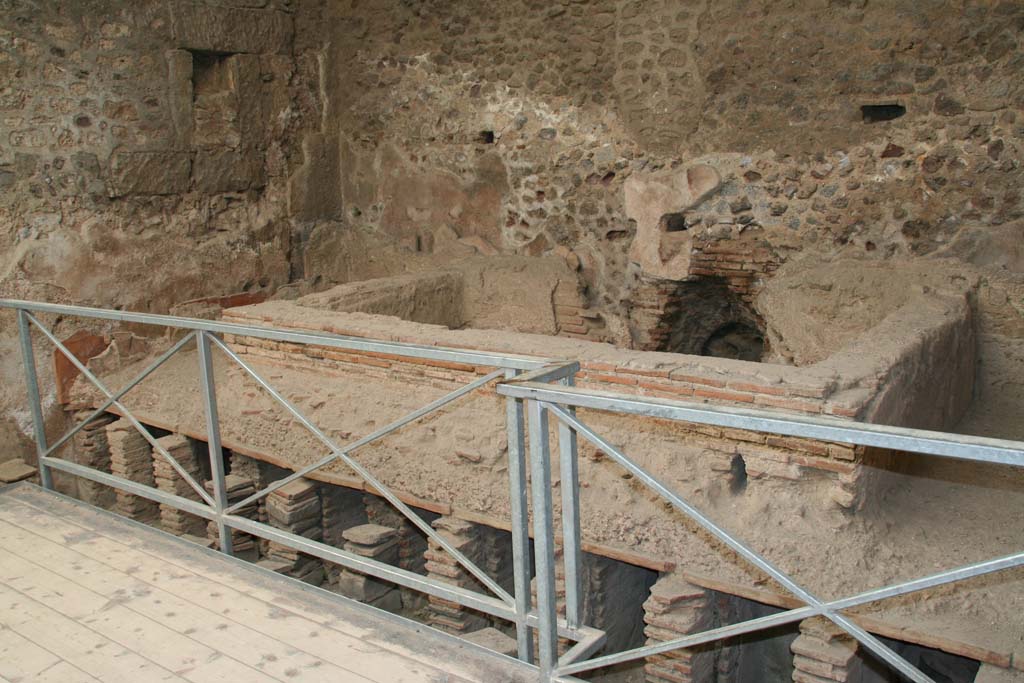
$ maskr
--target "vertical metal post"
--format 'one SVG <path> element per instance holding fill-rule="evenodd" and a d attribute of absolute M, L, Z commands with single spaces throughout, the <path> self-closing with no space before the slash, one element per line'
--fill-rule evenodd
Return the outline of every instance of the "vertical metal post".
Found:
<path fill-rule="evenodd" d="M 566 424 L 559 419 L 559 454 L 562 507 L 562 523 L 565 582 L 566 619 L 569 627 L 574 628 L 580 626 L 583 606 L 582 575 L 582 564 L 580 508 L 580 487 L 578 465 L 577 434 Z M 573 377 L 567 377 L 560 381 L 564 386 L 571 386 L 575 383 Z M 575 407 L 566 410 L 575 416 Z"/>
<path fill-rule="evenodd" d="M 522 400 L 509 397 L 506 401 L 507 424 L 508 462 L 514 581 L 514 593 L 518 622 L 516 626 L 519 659 L 531 663 L 535 662 L 532 632 L 525 622 L 531 607 L 531 567 L 525 444 L 524 431 L 524 412 Z M 514 370 L 506 370 L 506 378 L 512 379 L 518 373 Z"/>
<path fill-rule="evenodd" d="M 30 322 L 26 311 L 17 309 L 17 320 L 22 354 L 25 370 L 26 384 L 29 403 L 33 421 L 33 426 L 37 455 L 37 465 L 42 486 L 46 489 L 53 490 L 52 472 L 49 467 L 44 464 L 43 458 L 47 450 L 44 419 L 42 409 L 34 351 L 32 345 Z"/>
<path fill-rule="evenodd" d="M 208 446 L 215 506 L 218 517 L 217 521 L 221 551 L 229 555 L 233 554 L 231 529 L 223 522 L 224 512 L 228 503 L 225 478 L 223 454 L 221 445 L 219 417 L 216 398 L 214 374 L 209 333 L 205 331 L 199 331 L 196 336 L 200 369 L 201 392 L 204 400 Z"/>
<path fill-rule="evenodd" d="M 547 682 L 558 665 L 558 641 L 552 493 L 549 444 L 548 413 L 538 401 L 527 400 L 529 420 L 529 437 L 535 556 L 536 570 L 539 666 L 542 680 Z"/>

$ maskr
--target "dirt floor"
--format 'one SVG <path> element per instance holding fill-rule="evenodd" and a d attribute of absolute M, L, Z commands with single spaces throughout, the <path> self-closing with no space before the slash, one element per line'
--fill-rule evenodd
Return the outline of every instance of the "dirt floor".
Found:
<path fill-rule="evenodd" d="M 750 480 L 743 492 L 733 494 L 723 474 L 711 470 L 701 447 L 682 434 L 645 432 L 634 419 L 581 411 L 581 418 L 697 506 L 823 598 L 837 598 L 890 583 L 1019 551 L 1024 542 L 1024 482 L 996 467 L 905 463 L 908 474 L 879 472 L 874 504 L 855 516 L 839 510 L 827 499 L 831 482 L 823 478 L 792 482 Z M 358 460 L 395 490 L 452 506 L 455 515 L 507 519 L 508 503 L 502 401 L 491 392 L 475 394 L 356 453 Z M 777 593 L 782 592 L 681 516 L 669 510 L 615 464 L 584 445 L 581 460 L 584 540 L 675 562 L 689 572 Z M 1024 570 L 976 579 L 957 588 L 944 587 L 856 611 L 884 620 L 889 625 L 1002 654 L 1024 653 Z M 445 393 L 445 389 L 359 375 L 313 373 L 250 357 L 258 371 L 341 444 L 348 443 Z M 323 457 L 327 452 L 236 367 L 219 355 L 216 362 L 219 402 L 225 445 L 281 457 L 297 468 Z M 196 434 L 203 431 L 194 352 L 179 355 L 129 395 L 126 404 L 144 420 Z M 125 369 L 108 378 L 111 386 L 121 386 L 132 371 Z"/>

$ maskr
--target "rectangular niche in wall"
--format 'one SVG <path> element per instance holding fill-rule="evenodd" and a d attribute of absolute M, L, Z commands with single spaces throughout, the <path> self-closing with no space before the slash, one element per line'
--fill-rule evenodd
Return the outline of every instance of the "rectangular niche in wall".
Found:
<path fill-rule="evenodd" d="M 238 94 L 232 75 L 231 61 L 232 55 L 220 53 L 193 51 L 193 68 L 192 72 L 193 90 L 193 146 L 197 148 L 209 148 L 213 147 L 237 149 L 241 142 L 238 112 Z"/>

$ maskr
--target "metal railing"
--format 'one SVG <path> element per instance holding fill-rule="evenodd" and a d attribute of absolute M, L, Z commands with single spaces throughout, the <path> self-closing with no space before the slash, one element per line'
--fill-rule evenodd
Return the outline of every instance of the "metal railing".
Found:
<path fill-rule="evenodd" d="M 931 679 L 842 612 L 849 608 L 1023 565 L 1024 552 L 973 564 L 835 600 L 823 601 L 740 539 L 719 526 L 577 417 L 579 408 L 976 461 L 1024 467 L 1024 443 L 853 422 L 821 416 L 798 416 L 772 411 L 724 407 L 579 389 L 572 385 L 580 363 L 365 339 L 176 317 L 0 299 L 0 307 L 16 310 L 42 485 L 53 488 L 51 469 L 62 471 L 165 504 L 216 523 L 222 552 L 231 553 L 231 530 L 251 534 L 319 558 L 514 623 L 520 659 L 537 667 L 539 681 L 571 681 L 576 674 L 821 616 L 830 620 L 911 682 L 933 683 Z M 618 653 L 593 656 L 605 642 L 605 633 L 582 623 L 583 600 L 578 438 L 586 439 L 675 508 L 803 602 L 803 607 Z M 514 588 L 511 594 L 460 552 L 351 455 L 355 451 L 493 382 L 498 395 L 505 396 Z M 495 370 L 343 447 L 337 444 L 217 336 L 227 335 L 386 354 L 404 358 L 452 362 Z M 288 483 L 335 462 L 343 462 L 492 593 L 485 595 L 386 564 L 233 514 Z M 328 453 L 322 459 L 232 505 L 227 502 L 212 350 L 218 349 L 266 391 L 323 444 Z M 196 342 L 212 480 L 212 496 L 180 466 L 120 400 L 192 341 Z M 164 352 L 123 389 L 113 393 L 36 318 L 34 312 L 184 329 L 190 332 Z M 195 491 L 202 503 L 54 457 L 56 451 L 89 423 L 112 408 L 128 420 Z M 52 445 L 47 445 L 31 335 L 33 325 L 106 397 L 105 402 Z M 561 542 L 565 587 L 564 618 L 560 617 L 556 596 L 555 526 L 550 441 L 551 415 L 557 423 L 558 464 L 561 481 Z M 560 658 L 559 638 L 574 643 Z M 531 576 L 536 573 L 536 605 L 532 605 Z M 531 520 L 534 558 L 531 564 Z"/>

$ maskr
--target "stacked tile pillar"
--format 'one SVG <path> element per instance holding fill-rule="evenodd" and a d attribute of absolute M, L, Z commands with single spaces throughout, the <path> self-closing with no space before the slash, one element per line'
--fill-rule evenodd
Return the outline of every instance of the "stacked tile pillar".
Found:
<path fill-rule="evenodd" d="M 364 498 L 365 509 L 368 521 L 373 524 L 389 527 L 396 530 L 398 542 L 398 554 L 397 565 L 401 568 L 414 573 L 427 574 L 425 554 L 428 547 L 425 535 L 417 528 L 400 512 L 384 499 L 368 493 Z M 425 607 L 426 602 L 422 593 L 402 587 L 401 591 L 404 608 L 410 612 L 415 612 Z"/>
<path fill-rule="evenodd" d="M 346 530 L 368 523 L 362 492 L 344 487 L 321 483 L 320 488 L 322 514 L 323 542 L 337 548 L 342 548 L 345 542 L 343 535 Z M 336 584 L 341 571 L 340 565 L 324 562 L 327 580 L 331 584 Z"/>
<path fill-rule="evenodd" d="M 230 506 L 252 495 L 256 490 L 251 480 L 233 473 L 225 476 L 225 485 L 227 492 L 227 505 Z M 258 550 L 254 537 L 236 529 L 231 529 L 231 535 L 234 556 L 253 561 L 258 558 Z M 256 520 L 258 512 L 257 503 L 250 503 L 232 514 Z M 219 531 L 216 523 L 211 521 L 207 525 L 207 537 L 213 541 L 213 547 L 219 549 Z M 214 490 L 212 482 L 207 482 L 205 488 L 212 496 Z"/>
<path fill-rule="evenodd" d="M 270 526 L 313 540 L 320 541 L 323 535 L 321 503 L 317 485 L 308 479 L 300 478 L 270 493 L 266 498 L 266 511 Z M 274 565 L 273 570 L 314 585 L 320 585 L 324 580 L 323 564 L 317 559 L 286 546 L 270 542 L 267 557 Z"/>
<path fill-rule="evenodd" d="M 154 450 L 152 454 L 155 483 L 159 490 L 195 501 L 201 501 L 199 494 L 189 485 L 160 453 Z M 173 434 L 156 440 L 194 480 L 202 481 L 201 469 L 190 441 L 184 436 Z M 204 521 L 200 518 L 168 505 L 159 505 L 161 525 L 165 531 L 178 535 L 189 535 L 202 536 L 204 531 Z"/>
<path fill-rule="evenodd" d="M 488 626 L 488 620 L 482 615 L 457 604 L 431 595 L 428 599 L 427 620 L 430 625 L 453 634 L 460 635 L 479 630 Z M 487 591 L 450 553 L 434 541 L 430 540 L 425 554 L 428 577 L 474 591 Z M 449 544 L 478 566 L 482 565 L 481 556 L 484 546 L 480 528 L 476 525 L 453 517 L 443 516 L 434 521 L 432 525 Z"/>
<path fill-rule="evenodd" d="M 148 486 L 153 487 L 155 483 L 152 461 L 152 450 L 148 441 L 127 420 L 121 419 L 107 425 L 105 429 L 109 448 L 111 474 Z M 155 520 L 159 513 L 158 506 L 156 502 L 117 490 L 115 508 L 118 513 L 136 520 L 146 522 Z"/>
<path fill-rule="evenodd" d="M 402 596 L 394 584 L 343 568 L 339 574 L 335 591 L 342 595 L 391 612 L 399 612 L 402 608 Z M 399 543 L 396 529 L 375 524 L 364 524 L 346 530 L 343 534 L 345 541 L 343 549 L 351 553 L 391 565 L 397 564 Z"/>
<path fill-rule="evenodd" d="M 858 642 L 825 618 L 817 617 L 800 622 L 800 635 L 792 644 L 794 672 L 792 678 L 795 683 L 858 683 L 864 675 L 864 662 L 857 654 Z"/>
<path fill-rule="evenodd" d="M 715 626 L 715 615 L 714 596 L 712 592 L 696 586 L 673 574 L 665 574 L 652 587 L 650 596 L 644 604 L 647 644 L 655 644 L 672 640 L 685 635 L 702 632 Z M 703 683 L 716 680 L 716 653 L 713 644 L 699 648 L 676 650 L 646 658 L 645 673 L 647 683 Z"/>
<path fill-rule="evenodd" d="M 87 425 L 73 437 L 75 463 L 106 473 L 111 473 L 111 459 L 106 427 L 118 418 L 109 414 L 103 414 Z M 108 508 L 114 506 L 116 498 L 115 490 L 105 485 L 82 478 L 77 478 L 79 498 L 85 502 L 96 506 Z M 92 411 L 76 411 L 71 417 L 77 423 L 88 418 Z"/>
<path fill-rule="evenodd" d="M 264 468 L 259 460 L 231 451 L 228 456 L 230 464 L 230 472 L 244 479 L 248 479 L 257 490 L 263 490 L 269 483 L 264 473 Z M 257 500 L 254 519 L 262 523 L 268 523 L 268 518 L 266 507 L 266 497 Z M 255 538 L 260 556 L 266 556 L 269 550 L 269 541 L 259 537 Z"/>

